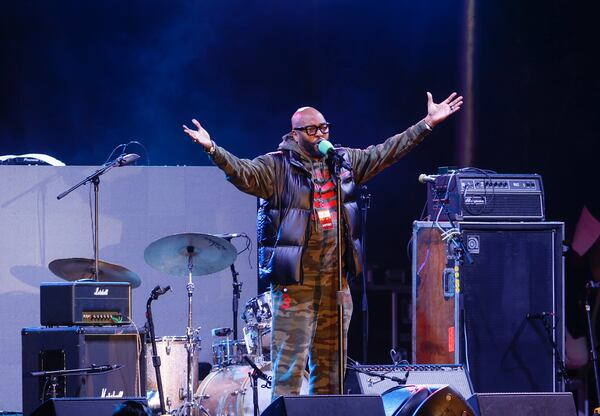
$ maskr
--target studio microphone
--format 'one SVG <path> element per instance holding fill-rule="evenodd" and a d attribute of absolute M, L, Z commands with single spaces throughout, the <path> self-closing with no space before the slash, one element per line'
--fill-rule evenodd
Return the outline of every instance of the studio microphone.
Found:
<path fill-rule="evenodd" d="M 327 140 L 323 139 L 317 143 L 317 150 L 324 156 L 328 157 L 334 161 L 338 163 L 343 167 L 348 170 L 352 170 L 351 166 L 344 159 L 341 155 L 336 152 L 334 147 L 332 143 Z"/>
<path fill-rule="evenodd" d="M 547 317 L 552 317 L 556 316 L 556 313 L 552 312 L 542 312 L 538 313 L 533 313 L 529 314 L 529 312 L 526 316 L 526 319 L 530 320 L 539 319 L 544 319 Z"/>
<path fill-rule="evenodd" d="M 124 166 L 131 164 L 140 158 L 141 157 L 137 154 L 133 153 L 130 154 L 122 155 L 117 158 L 114 163 L 114 165 L 119 167 Z"/>
<path fill-rule="evenodd" d="M 152 292 L 151 293 L 156 300 L 160 295 L 162 295 L 171 290 L 171 289 L 170 285 L 162 288 L 158 285 L 152 290 Z"/>
<path fill-rule="evenodd" d="M 435 183 L 436 178 L 440 175 L 434 175 L 420 174 L 418 178 L 418 181 L 423 184 L 430 183 Z"/>
<path fill-rule="evenodd" d="M 263 371 L 259 369 L 253 361 L 248 355 L 244 354 L 242 357 L 253 369 L 256 373 L 258 377 L 262 379 L 270 386 L 271 382 L 271 381 L 270 377 L 266 375 Z"/>
<path fill-rule="evenodd" d="M 91 368 L 86 372 L 91 373 L 100 373 L 107 372 L 119 369 L 123 367 L 125 365 L 120 364 L 106 365 L 96 365 L 92 364 Z"/>

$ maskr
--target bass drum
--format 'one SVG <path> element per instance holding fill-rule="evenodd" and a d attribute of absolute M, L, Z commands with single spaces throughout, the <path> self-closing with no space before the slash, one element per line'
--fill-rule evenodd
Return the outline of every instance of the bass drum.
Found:
<path fill-rule="evenodd" d="M 249 374 L 253 369 L 249 366 L 229 366 L 211 372 L 202 382 L 196 392 L 201 404 L 206 410 L 209 416 L 222 416 L 237 415 L 254 416 L 253 393 Z M 271 389 L 266 387 L 264 380 L 258 379 L 258 392 L 259 414 L 263 412 L 271 402 Z M 262 365 L 256 364 L 268 377 L 272 375 L 271 363 L 267 362 Z M 305 371 L 300 394 L 308 395 L 308 375 Z"/>

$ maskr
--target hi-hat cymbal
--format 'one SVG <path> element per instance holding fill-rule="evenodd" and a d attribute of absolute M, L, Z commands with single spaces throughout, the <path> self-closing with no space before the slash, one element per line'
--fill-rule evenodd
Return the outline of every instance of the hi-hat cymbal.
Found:
<path fill-rule="evenodd" d="M 83 279 L 94 279 L 95 260 L 83 258 L 68 258 L 66 259 L 56 259 L 49 263 L 49 269 L 57 276 L 68 281 L 75 281 Z M 141 280 L 139 276 L 133 272 L 122 266 L 102 261 L 99 261 L 99 275 L 97 281 L 102 282 L 129 282 L 132 288 L 136 288 L 141 284 Z"/>
<path fill-rule="evenodd" d="M 237 250 L 231 243 L 224 239 L 210 234 L 184 233 L 164 237 L 155 241 L 146 247 L 144 254 L 145 261 L 153 268 L 166 274 L 174 276 L 189 276 L 189 257 L 192 261 L 192 275 L 197 276 L 215 273 L 231 265 L 237 257 Z"/>

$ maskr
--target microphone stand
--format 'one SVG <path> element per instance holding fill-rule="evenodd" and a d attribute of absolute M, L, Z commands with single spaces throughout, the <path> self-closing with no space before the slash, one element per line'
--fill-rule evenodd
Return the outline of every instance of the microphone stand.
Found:
<path fill-rule="evenodd" d="M 591 311 L 590 302 L 591 288 L 597 288 L 598 286 L 595 281 L 591 281 L 586 284 L 585 306 L 586 316 L 587 318 L 588 334 L 590 340 L 591 356 L 592 366 L 594 374 L 596 396 L 597 402 L 596 401 L 597 406 L 600 406 L 600 378 L 598 368 L 598 356 L 596 348 L 596 343 L 594 337 L 592 326 Z"/>
<path fill-rule="evenodd" d="M 359 366 L 352 366 L 351 369 L 355 371 L 366 375 L 372 377 L 376 377 L 380 379 L 378 382 L 380 382 L 386 379 L 398 383 L 398 385 L 406 385 L 408 377 L 409 371 L 407 371 L 405 377 L 400 377 L 390 376 L 386 373 L 382 374 L 374 372 L 369 371 L 364 369 Z M 372 381 L 369 382 L 372 383 Z"/>
<path fill-rule="evenodd" d="M 371 196 L 368 192 L 367 187 L 363 185 L 360 189 L 361 193 L 360 199 L 361 203 L 360 209 L 361 211 L 361 228 L 362 250 L 361 260 L 363 273 L 362 274 L 362 329 L 362 350 L 363 354 L 362 359 L 363 363 L 367 363 L 368 351 L 369 320 L 367 293 L 367 268 L 366 245 L 367 239 L 366 226 L 368 209 L 370 208 Z"/>
<path fill-rule="evenodd" d="M 77 376 L 82 375 L 86 376 L 91 375 L 101 374 L 117 370 L 123 367 L 122 363 L 114 365 L 100 365 L 102 366 L 92 365 L 91 367 L 71 369 L 43 371 L 30 372 L 30 374 L 35 377 L 44 377 L 48 380 L 49 378 L 50 384 L 51 394 L 48 398 L 57 398 L 57 389 L 59 385 L 58 377 L 71 376 Z M 41 394 L 40 398 L 42 402 L 46 400 L 46 389 L 44 389 Z"/>
<path fill-rule="evenodd" d="M 550 343 L 553 349 L 555 360 L 558 366 L 558 374 L 562 379 L 565 384 L 569 383 L 569 379 L 567 371 L 563 360 L 560 355 L 557 345 L 553 338 L 552 330 L 554 329 L 551 324 L 548 316 L 542 316 L 541 320 L 546 332 L 548 342 Z M 551 319 L 558 319 L 558 317 L 554 318 Z"/>
<path fill-rule="evenodd" d="M 271 388 L 271 381 L 269 376 L 268 376 L 258 368 L 252 359 L 247 355 L 242 355 L 243 359 L 251 366 L 252 370 L 253 371 L 247 374 L 251 377 L 251 386 L 253 390 L 253 406 L 254 416 L 259 416 L 258 393 L 258 378 L 264 379 L 265 383 L 262 387 Z"/>
<path fill-rule="evenodd" d="M 93 183 L 94 187 L 94 273 L 95 281 L 98 281 L 99 277 L 99 192 L 100 176 L 102 175 L 114 167 L 123 165 L 135 161 L 139 156 L 129 162 L 121 155 L 94 172 L 72 187 L 55 197 L 59 200 L 63 198 L 76 189 L 89 182 Z"/>
<path fill-rule="evenodd" d="M 152 364 L 155 369 L 160 405 L 160 411 L 161 415 L 165 415 L 166 413 L 161 373 L 160 368 L 161 364 L 161 360 L 157 350 L 151 305 L 152 301 L 158 299 L 159 294 L 154 289 L 147 301 L 146 308 L 147 326 L 151 342 L 152 350 Z"/>
<path fill-rule="evenodd" d="M 342 272 L 342 236 L 343 214 L 341 178 L 341 170 L 344 160 L 340 157 L 330 157 L 334 168 L 334 176 L 336 184 L 337 227 L 336 239 L 337 245 L 337 290 L 336 294 L 338 323 L 337 329 L 338 349 L 338 394 L 344 395 L 344 361 L 344 338 L 343 334 L 344 324 L 344 311 L 343 306 L 344 294 L 342 291 Z"/>

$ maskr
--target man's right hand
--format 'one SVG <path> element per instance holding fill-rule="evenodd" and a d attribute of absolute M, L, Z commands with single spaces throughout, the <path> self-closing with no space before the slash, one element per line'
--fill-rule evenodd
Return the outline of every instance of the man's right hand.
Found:
<path fill-rule="evenodd" d="M 209 134 L 201 125 L 196 119 L 192 119 L 192 123 L 197 127 L 197 130 L 190 129 L 185 125 L 182 126 L 185 133 L 188 134 L 193 141 L 203 146 L 206 151 L 210 150 L 212 148 L 213 144 Z"/>

